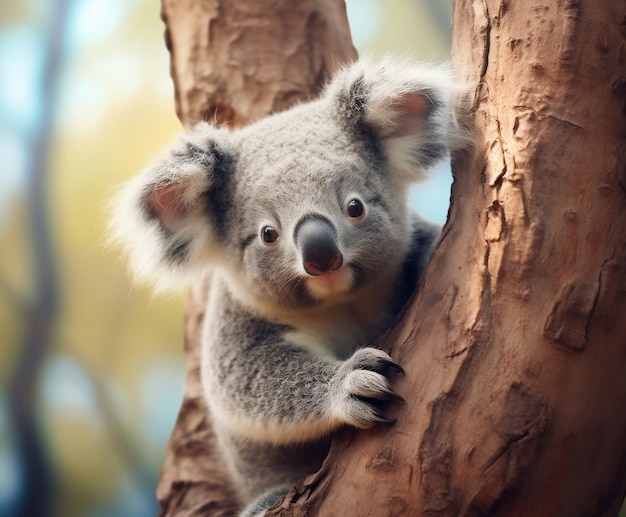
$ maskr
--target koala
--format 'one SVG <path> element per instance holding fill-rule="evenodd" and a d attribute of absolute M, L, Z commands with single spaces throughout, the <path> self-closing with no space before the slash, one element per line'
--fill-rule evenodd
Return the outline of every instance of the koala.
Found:
<path fill-rule="evenodd" d="M 113 237 L 125 248 L 136 279 L 153 283 L 157 289 L 176 287 L 210 276 L 207 308 L 201 341 L 201 379 L 219 447 L 246 516 L 261 515 L 302 476 L 319 469 L 333 432 L 346 425 L 361 429 L 394 423 L 386 414 L 388 402 L 401 398 L 392 388 L 393 376 L 403 370 L 387 353 L 370 346 L 389 326 L 413 292 L 439 236 L 440 228 L 414 213 L 408 203 L 409 186 L 424 179 L 428 169 L 447 154 L 455 138 L 450 74 L 444 70 L 387 61 L 377 64 L 358 61 L 338 72 L 319 98 L 258 121 L 242 129 L 230 130 L 202 122 L 183 134 L 179 144 L 123 187 L 114 202 L 112 221 Z"/>

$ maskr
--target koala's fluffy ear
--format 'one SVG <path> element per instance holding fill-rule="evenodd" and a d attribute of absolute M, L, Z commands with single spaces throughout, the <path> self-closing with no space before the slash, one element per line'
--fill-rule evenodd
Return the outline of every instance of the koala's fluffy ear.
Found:
<path fill-rule="evenodd" d="M 165 156 L 124 185 L 110 205 L 110 234 L 112 243 L 121 244 L 128 256 L 132 272 L 138 281 L 151 281 L 158 289 L 180 286 L 192 272 L 205 265 L 222 251 L 216 237 L 224 216 L 221 209 L 228 194 L 228 184 L 232 166 L 230 155 L 226 149 L 228 133 L 202 122 L 181 137 L 181 142 Z"/>
<path fill-rule="evenodd" d="M 333 109 L 340 122 L 347 128 L 367 137 L 372 134 L 379 142 L 380 146 L 388 161 L 391 170 L 406 181 L 421 181 L 428 168 L 447 155 L 451 147 L 455 147 L 458 136 L 452 104 L 455 91 L 454 82 L 449 69 L 445 67 L 426 67 L 387 58 L 379 64 L 373 65 L 362 59 L 338 73 L 328 87 L 326 94 L 333 104 Z"/>

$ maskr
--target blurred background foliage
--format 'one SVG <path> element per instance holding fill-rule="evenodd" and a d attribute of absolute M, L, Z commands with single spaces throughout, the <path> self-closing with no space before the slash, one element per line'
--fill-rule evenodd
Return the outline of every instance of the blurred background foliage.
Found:
<path fill-rule="evenodd" d="M 116 186 L 136 172 L 172 140 L 181 127 L 174 113 L 173 90 L 157 0 L 25 0 L 0 3 L 0 320 L 0 516 L 149 516 L 158 513 L 154 490 L 165 447 L 179 407 L 184 373 L 183 334 L 184 294 L 154 297 L 149 290 L 131 286 L 119 253 L 104 246 L 106 200 Z M 423 60 L 437 62 L 447 60 L 450 38 L 450 0 L 348 0 L 348 13 L 355 43 L 359 51 L 378 58 L 387 53 L 414 55 Z M 448 208 L 450 171 L 444 166 L 434 172 L 430 183 L 412 195 L 413 202 L 431 219 L 443 222 Z"/>

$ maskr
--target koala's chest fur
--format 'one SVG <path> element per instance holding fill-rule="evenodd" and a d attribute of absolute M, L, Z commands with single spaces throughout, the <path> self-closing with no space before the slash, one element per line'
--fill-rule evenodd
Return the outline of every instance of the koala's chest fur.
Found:
<path fill-rule="evenodd" d="M 268 487 L 284 484 L 319 468 L 329 445 L 329 433 L 336 424 L 328 409 L 329 401 L 333 396 L 332 379 L 339 364 L 352 355 L 356 348 L 370 344 L 388 327 L 394 317 L 389 308 L 393 282 L 386 281 L 371 285 L 350 302 L 308 309 L 280 310 L 270 306 L 253 308 L 233 292 L 225 274 L 218 271 L 212 272 L 202 340 L 202 377 L 207 403 L 221 450 L 229 472 L 244 501 Z"/>
<path fill-rule="evenodd" d="M 232 310 L 248 313 L 252 319 L 266 320 L 269 324 L 281 329 L 282 336 L 287 342 L 304 348 L 318 355 L 340 359 L 344 359 L 352 353 L 356 347 L 373 343 L 390 324 L 394 316 L 391 307 L 390 299 L 394 296 L 395 275 L 385 275 L 372 284 L 361 290 L 358 295 L 335 303 L 303 308 L 278 307 L 272 304 L 264 304 L 262 300 L 250 295 L 245 291 L 245 287 L 233 281 L 229 281 L 228 276 L 217 271 L 214 275 L 213 287 L 209 298 L 208 325 L 216 326 L 212 319 L 220 321 L 226 326 L 231 318 L 225 318 L 219 307 L 224 307 L 224 299 L 229 299 L 231 304 L 237 307 Z M 398 271 L 389 271 L 397 275 Z"/>

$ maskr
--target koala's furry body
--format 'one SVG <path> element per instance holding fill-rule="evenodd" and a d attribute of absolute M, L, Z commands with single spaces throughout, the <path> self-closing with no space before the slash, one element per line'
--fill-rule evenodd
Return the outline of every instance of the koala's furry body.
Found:
<path fill-rule="evenodd" d="M 298 478 L 319 467 L 327 451 L 331 432 L 345 425 L 365 428 L 390 421 L 384 413 L 385 402 L 397 398 L 389 379 L 400 369 L 386 353 L 368 346 L 384 332 L 413 291 L 439 236 L 439 227 L 411 212 L 408 203 L 409 184 L 423 179 L 427 169 L 447 154 L 456 137 L 451 100 L 453 82 L 446 70 L 386 62 L 373 66 L 361 60 L 338 73 L 320 98 L 259 121 L 234 132 L 202 123 L 182 136 L 180 144 L 130 182 L 118 195 L 111 222 L 115 238 L 125 246 L 135 275 L 163 287 L 196 281 L 210 273 L 210 289 L 202 339 L 202 382 L 220 448 L 242 505 L 248 505 L 266 491 L 271 493 L 249 506 L 246 515 L 261 513 Z"/>

